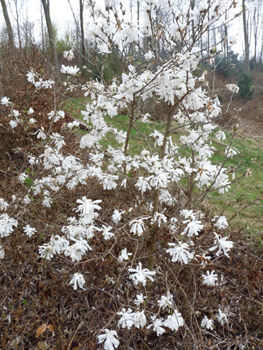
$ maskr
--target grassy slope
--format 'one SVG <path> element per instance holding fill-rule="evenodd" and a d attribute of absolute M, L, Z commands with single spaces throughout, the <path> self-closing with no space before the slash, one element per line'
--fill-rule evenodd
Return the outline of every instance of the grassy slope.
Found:
<path fill-rule="evenodd" d="M 232 185 L 228 193 L 224 195 L 218 195 L 218 192 L 213 192 L 202 204 L 202 209 L 208 211 L 214 215 L 219 213 L 224 208 L 226 203 L 229 203 L 229 196 L 231 199 L 231 206 L 223 213 L 230 219 L 236 211 L 260 198 L 256 203 L 248 207 L 232 220 L 232 224 L 234 228 L 240 227 L 241 224 L 247 236 L 259 236 L 263 234 L 263 199 L 263 190 L 262 186 L 263 178 L 263 160 L 262 155 L 263 141 L 245 138 L 246 137 L 236 134 L 232 146 L 237 148 L 240 153 L 234 157 L 226 161 L 224 167 L 230 168 L 231 165 L 238 170 L 235 172 L 236 178 L 245 174 L 248 169 L 252 168 L 252 176 L 246 177 Z M 85 109 L 88 98 L 76 98 L 75 101 L 69 99 L 65 107 L 75 118 L 82 119 L 81 110 Z M 142 124 L 138 127 L 141 132 L 148 134 L 155 129 L 162 131 L 163 125 L 159 122 L 151 122 L 146 124 Z M 213 159 L 215 163 L 219 163 L 223 161 L 224 157 L 224 148 L 222 142 L 218 142 L 215 138 L 213 144 L 216 147 L 217 151 Z M 102 143 L 105 147 L 109 144 L 116 146 L 118 145 L 112 135 L 108 134 Z M 143 147 L 143 144 L 139 144 L 137 140 L 132 140 L 130 152 L 138 151 L 138 147 Z M 111 126 L 121 129 L 120 124 L 113 118 L 108 117 L 106 120 Z M 119 120 L 126 125 L 128 118 L 125 116 L 118 116 Z M 227 133 L 227 138 L 223 143 L 228 144 L 231 139 L 231 134 Z M 180 133 L 173 137 L 178 140 Z M 84 134 L 84 131 L 78 130 L 79 133 Z"/>

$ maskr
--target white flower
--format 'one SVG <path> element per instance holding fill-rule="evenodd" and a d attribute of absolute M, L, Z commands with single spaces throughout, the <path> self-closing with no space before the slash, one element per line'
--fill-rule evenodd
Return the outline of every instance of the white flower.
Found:
<path fill-rule="evenodd" d="M 113 228 L 110 226 L 106 227 L 104 224 L 102 227 L 102 233 L 105 240 L 107 240 L 114 236 L 115 235 L 111 232 L 109 231 Z"/>
<path fill-rule="evenodd" d="M 51 134 L 50 138 L 55 145 L 58 150 L 60 150 L 63 146 L 64 144 L 65 146 L 64 138 L 63 136 L 58 134 L 59 133 L 52 133 L 52 136 Z"/>
<path fill-rule="evenodd" d="M 29 121 L 30 124 L 33 124 L 37 122 L 37 120 L 33 118 L 30 118 Z"/>
<path fill-rule="evenodd" d="M 29 226 L 30 225 L 25 225 L 27 226 L 23 227 L 23 229 L 27 236 L 31 237 L 36 233 L 36 229 Z"/>
<path fill-rule="evenodd" d="M 134 185 L 140 190 L 141 190 L 142 195 L 148 188 L 150 190 L 151 188 L 147 180 L 142 177 L 139 177 L 137 183 Z"/>
<path fill-rule="evenodd" d="M 142 269 L 142 265 L 141 262 L 139 262 L 136 268 L 137 269 L 131 268 L 128 269 L 129 272 L 133 272 L 133 274 L 129 277 L 134 283 L 136 286 L 140 281 L 145 287 L 146 283 L 146 278 L 148 278 L 152 281 L 154 281 L 153 277 L 152 276 L 156 274 L 156 271 L 151 271 L 148 269 Z"/>
<path fill-rule="evenodd" d="M 92 201 L 91 199 L 87 199 L 86 196 L 83 196 L 81 201 L 79 198 L 76 202 L 80 204 L 76 210 L 78 212 L 79 210 L 82 216 L 86 216 L 92 219 L 97 217 L 97 213 L 94 212 L 94 210 L 99 210 L 102 208 L 97 204 L 102 202 L 102 200 L 100 200 Z"/>
<path fill-rule="evenodd" d="M 209 286 L 215 286 L 217 282 L 218 278 L 217 274 L 216 273 L 215 275 L 213 270 L 210 274 L 209 271 L 207 271 L 207 275 L 202 275 L 203 279 L 203 283 Z"/>
<path fill-rule="evenodd" d="M 1 215 L 0 216 L 0 237 L 4 237 L 9 236 L 10 233 L 14 230 L 13 227 L 18 225 L 18 222 L 14 219 L 9 217 L 8 214 L 3 214 Z"/>
<path fill-rule="evenodd" d="M 12 110 L 13 115 L 16 119 L 19 115 L 20 117 L 20 114 L 18 110 Z"/>
<path fill-rule="evenodd" d="M 139 329 L 139 328 L 143 328 L 146 324 L 146 317 L 144 313 L 144 311 L 139 312 L 139 311 L 135 313 L 134 314 L 134 326 Z"/>
<path fill-rule="evenodd" d="M 223 325 L 224 323 L 228 323 L 227 314 L 223 312 L 219 309 L 218 310 L 218 314 L 216 316 L 217 319 L 220 324 Z"/>
<path fill-rule="evenodd" d="M 176 310 L 174 310 L 173 314 L 168 316 L 167 318 L 163 323 L 163 325 L 169 328 L 173 331 L 177 331 L 181 325 L 182 327 L 184 323 L 183 317 L 182 319 L 181 313 Z"/>
<path fill-rule="evenodd" d="M 79 127 L 79 125 L 80 123 L 76 121 L 73 121 L 73 123 L 68 123 L 67 126 L 69 129 L 73 129 L 75 127 Z"/>
<path fill-rule="evenodd" d="M 126 311 L 126 310 L 124 307 L 121 312 L 117 312 L 117 314 L 122 316 L 120 320 L 118 321 L 118 325 L 120 325 L 123 327 L 121 328 L 126 328 L 130 329 L 133 326 L 134 322 L 134 314 L 130 308 Z"/>
<path fill-rule="evenodd" d="M 31 203 L 31 200 L 29 195 L 26 195 L 23 200 L 23 204 L 27 204 Z"/>
<path fill-rule="evenodd" d="M 157 303 L 159 307 L 163 310 L 167 307 L 171 308 L 173 305 L 172 295 L 171 295 L 169 291 L 167 292 L 167 296 L 161 296 L 161 298 Z"/>
<path fill-rule="evenodd" d="M 61 72 L 65 74 L 69 74 L 75 76 L 76 76 L 79 71 L 79 67 L 78 69 L 76 65 L 74 67 L 72 66 L 67 66 L 67 67 L 63 65 L 61 67 Z"/>
<path fill-rule="evenodd" d="M 136 234 L 140 237 L 142 234 L 144 230 L 144 224 L 142 219 L 136 219 L 130 222 L 131 229 L 130 230 L 130 231 L 135 234 Z"/>
<path fill-rule="evenodd" d="M 144 299 L 148 298 L 145 296 L 144 297 L 142 293 L 141 293 L 137 295 L 136 296 L 137 299 L 134 300 L 135 305 L 138 307 L 141 306 L 139 305 L 144 303 Z"/>
<path fill-rule="evenodd" d="M 217 244 L 208 250 L 212 251 L 218 248 L 219 248 L 218 253 L 217 251 L 216 256 L 220 256 L 221 252 L 222 251 L 229 259 L 229 255 L 227 254 L 233 246 L 233 242 L 232 241 L 228 241 L 226 240 L 230 237 L 223 237 L 223 238 L 215 233 L 215 239 L 214 244 Z"/>
<path fill-rule="evenodd" d="M 234 93 L 238 93 L 239 91 L 239 87 L 237 85 L 233 84 L 227 84 L 226 86 L 228 90 Z"/>
<path fill-rule="evenodd" d="M 152 51 L 148 51 L 144 56 L 146 60 L 149 60 L 153 58 L 154 56 L 153 52 Z"/>
<path fill-rule="evenodd" d="M 121 254 L 120 254 L 118 259 L 121 263 L 122 262 L 125 260 L 129 260 L 129 256 L 133 254 L 131 253 L 127 253 L 127 248 L 125 248 L 121 250 Z"/>
<path fill-rule="evenodd" d="M 46 137 L 45 133 L 40 129 L 34 134 L 37 134 L 37 138 L 41 138 L 43 140 L 47 139 L 46 138 Z"/>
<path fill-rule="evenodd" d="M 1 104 L 7 106 L 12 103 L 10 101 L 9 102 L 10 98 L 4 97 L 1 99 Z"/>
<path fill-rule="evenodd" d="M 236 149 L 229 147 L 227 147 L 225 151 L 226 158 L 227 157 L 231 157 L 231 158 L 240 152 Z"/>
<path fill-rule="evenodd" d="M 193 235 L 197 235 L 199 234 L 197 233 L 203 229 L 203 224 L 202 226 L 201 221 L 194 219 L 193 221 L 187 220 L 183 221 L 184 224 L 188 223 L 186 228 L 184 230 L 182 234 L 189 233 L 187 234 L 190 238 Z"/>
<path fill-rule="evenodd" d="M 167 253 L 171 253 L 170 254 L 172 257 L 172 262 L 174 262 L 179 261 L 183 266 L 183 264 L 187 264 L 193 257 L 193 253 L 191 253 L 188 251 L 189 247 L 188 244 L 180 242 L 179 243 L 177 246 L 175 243 L 169 243 L 169 246 L 171 246 L 174 248 L 170 248 L 166 250 Z"/>
<path fill-rule="evenodd" d="M 28 111 L 27 112 L 28 115 L 30 115 L 34 113 L 34 110 L 30 107 Z"/>
<path fill-rule="evenodd" d="M 216 136 L 218 140 L 222 140 L 220 139 L 225 140 L 226 138 L 225 133 L 221 130 L 220 130 L 214 135 Z"/>
<path fill-rule="evenodd" d="M 213 225 L 219 228 L 220 229 L 224 229 L 228 227 L 228 223 L 226 217 L 224 216 L 215 216 L 212 221 L 216 221 L 217 222 Z"/>
<path fill-rule="evenodd" d="M 49 208 L 51 207 L 52 201 L 53 201 L 51 197 L 45 196 L 42 202 L 43 205 Z"/>
<path fill-rule="evenodd" d="M 5 252 L 0 244 L 0 259 L 3 259 L 5 254 Z"/>
<path fill-rule="evenodd" d="M 64 51 L 63 53 L 63 57 L 67 59 L 69 61 L 70 61 L 74 58 L 74 54 L 72 49 L 68 51 Z"/>
<path fill-rule="evenodd" d="M 152 327 L 153 327 L 153 332 L 154 330 L 157 334 L 157 336 L 162 335 L 165 331 L 165 329 L 161 327 L 163 324 L 163 320 L 159 318 L 157 319 L 156 320 L 156 315 L 152 315 L 154 316 L 151 316 L 152 322 L 153 320 L 153 324 L 150 325 L 146 328 L 148 329 Z"/>
<path fill-rule="evenodd" d="M 103 185 L 103 189 L 105 190 L 109 190 L 114 189 L 117 187 L 117 182 L 116 184 L 115 180 L 118 180 L 118 176 L 109 174 L 108 175 L 104 175 L 102 181 Z"/>
<path fill-rule="evenodd" d="M 204 317 L 201 322 L 201 327 L 208 329 L 214 330 L 213 329 L 213 321 L 212 319 L 208 319 L 207 316 L 204 316 Z"/>
<path fill-rule="evenodd" d="M 47 243 L 41 246 L 39 246 L 39 251 L 40 257 L 45 258 L 47 260 L 51 260 L 51 257 L 52 259 L 55 253 L 55 247 L 52 245 Z"/>
<path fill-rule="evenodd" d="M 119 210 L 115 209 L 113 214 L 112 217 L 112 221 L 117 224 L 119 224 L 117 223 L 121 220 L 121 216 L 124 212 L 125 214 L 125 211 L 119 212 Z"/>
<path fill-rule="evenodd" d="M 158 146 L 161 146 L 163 144 L 164 136 L 164 135 L 160 133 L 160 132 L 155 129 L 153 133 L 148 136 L 152 136 L 155 142 L 155 144 L 156 142 Z"/>
<path fill-rule="evenodd" d="M 153 222 L 157 223 L 159 228 L 161 225 L 161 223 L 165 223 L 167 220 L 166 216 L 165 215 L 161 213 L 155 212 L 154 215 Z"/>
<path fill-rule="evenodd" d="M 73 276 L 73 277 L 69 283 L 70 284 L 74 284 L 73 288 L 74 288 L 75 291 L 78 287 L 79 286 L 80 288 L 85 290 L 83 286 L 83 285 L 85 282 L 85 280 L 82 274 L 78 273 L 75 273 Z"/>
<path fill-rule="evenodd" d="M 31 68 L 31 71 L 27 73 L 27 77 L 28 81 L 34 84 L 35 84 L 35 76 L 36 76 L 33 70 Z"/>
<path fill-rule="evenodd" d="M 70 256 L 73 262 L 74 261 L 79 261 L 81 260 L 83 255 L 89 250 L 93 250 L 92 249 L 87 242 L 88 241 L 82 238 L 78 240 L 72 237 L 70 238 L 76 242 L 76 243 L 66 248 L 66 249 L 64 252 L 65 256 Z"/>
<path fill-rule="evenodd" d="M 107 334 L 102 334 L 98 336 L 98 343 L 103 343 L 101 342 L 105 341 L 104 345 L 104 349 L 107 350 L 113 350 L 119 346 L 119 341 L 114 337 L 117 337 L 117 335 L 116 331 L 111 331 L 107 329 L 105 329 L 105 333 Z"/>
<path fill-rule="evenodd" d="M 9 206 L 7 202 L 5 202 L 3 198 L 0 198 L 0 210 L 5 211 L 6 211 L 8 206 Z"/>
<path fill-rule="evenodd" d="M 15 128 L 18 124 L 18 122 L 13 120 L 12 119 L 9 123 L 12 128 Z"/>

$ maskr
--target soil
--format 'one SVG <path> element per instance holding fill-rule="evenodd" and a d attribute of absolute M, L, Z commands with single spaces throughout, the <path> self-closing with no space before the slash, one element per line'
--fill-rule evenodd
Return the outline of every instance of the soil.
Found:
<path fill-rule="evenodd" d="M 234 97 L 229 109 L 225 116 L 223 120 L 222 126 L 227 129 L 232 129 L 233 125 L 238 124 L 238 134 L 242 135 L 249 138 L 263 139 L 263 91 L 262 89 L 263 73 L 258 73 L 253 75 L 254 93 L 252 99 L 247 101 L 239 97 L 238 95 Z M 229 92 L 225 86 L 230 83 L 234 83 L 237 84 L 237 81 L 231 81 L 224 79 L 220 79 L 220 77 L 216 77 L 215 82 L 215 86 L 214 92 L 219 96 L 223 111 L 226 111 L 230 98 Z M 212 91 L 212 78 L 207 80 L 209 80 L 210 91 Z"/>

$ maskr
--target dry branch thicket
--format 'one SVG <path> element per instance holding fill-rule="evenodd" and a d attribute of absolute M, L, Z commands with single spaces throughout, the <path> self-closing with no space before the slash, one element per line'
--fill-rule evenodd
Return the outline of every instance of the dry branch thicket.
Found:
<path fill-rule="evenodd" d="M 1 126 L 0 131 L 1 142 L 0 153 L 0 198 L 4 198 L 9 204 L 8 213 L 22 219 L 17 228 L 10 236 L 1 239 L 6 254 L 0 261 L 0 320 L 1 348 L 6 349 L 50 349 L 54 350 L 79 349 L 94 350 L 103 346 L 97 344 L 97 333 L 103 328 L 118 329 L 120 344 L 119 349 L 259 349 L 263 348 L 263 315 L 262 310 L 263 282 L 263 270 L 262 245 L 255 246 L 244 240 L 241 231 L 234 232 L 221 230 L 220 234 L 228 234 L 234 243 L 229 259 L 224 256 L 218 257 L 213 252 L 208 271 L 215 270 L 220 277 L 217 287 L 207 287 L 202 282 L 203 264 L 202 258 L 194 260 L 187 265 L 172 263 L 166 252 L 167 244 L 171 239 L 169 231 L 164 228 L 159 228 L 156 233 L 156 251 L 153 256 L 157 273 L 154 282 L 148 289 L 148 297 L 145 306 L 152 315 L 158 313 L 157 302 L 169 290 L 173 297 L 174 306 L 183 314 L 185 325 L 176 332 L 167 331 L 161 336 L 157 337 L 155 332 L 145 328 L 128 330 L 117 327 L 117 312 L 131 304 L 135 287 L 138 294 L 145 291 L 144 287 L 134 286 L 128 277 L 127 267 L 137 262 L 137 258 L 124 263 L 118 261 L 119 251 L 125 247 L 145 265 L 151 253 L 148 248 L 151 244 L 147 235 L 137 238 L 132 235 L 126 222 L 135 217 L 143 214 L 135 204 L 134 195 L 128 190 L 121 188 L 116 191 L 103 189 L 101 184 L 95 178 L 87 178 L 87 185 L 79 185 L 72 191 L 68 191 L 65 187 L 61 188 L 50 209 L 41 205 L 42 198 L 37 196 L 25 207 L 12 201 L 12 195 L 23 199 L 30 184 L 18 181 L 18 175 L 26 171 L 33 180 L 38 174 L 48 172 L 39 165 L 36 173 L 32 171 L 28 162 L 28 154 L 41 154 L 45 143 L 33 137 L 27 140 L 27 135 L 35 133 L 34 124 L 31 130 L 24 129 L 22 123 L 18 132 L 6 131 L 8 123 L 4 106 L 0 115 Z M 111 217 L 113 209 L 117 207 L 126 212 L 120 224 L 114 240 L 106 241 L 95 235 L 89 242 L 93 249 L 78 264 L 63 256 L 55 257 L 50 261 L 39 257 L 38 246 L 49 241 L 53 234 L 59 234 L 62 227 L 67 225 L 67 218 L 75 215 L 76 200 L 84 196 L 93 200 L 102 199 L 100 214 L 97 220 L 98 224 L 112 225 Z M 13 97 L 13 102 L 16 109 L 34 107 L 36 120 L 46 126 L 49 122 L 46 115 L 53 107 L 54 98 L 49 90 L 37 92 L 28 84 L 16 85 L 9 80 L 4 87 Z M 64 154 L 70 153 L 85 163 L 89 158 L 88 152 L 75 147 L 79 137 L 72 132 L 62 130 L 67 145 L 61 149 Z M 213 244 L 213 228 L 210 217 L 206 217 L 204 229 L 194 240 L 196 245 L 206 240 L 208 248 Z M 85 290 L 73 290 L 69 282 L 76 269 L 86 277 Z M 199 326 L 204 315 L 215 321 L 214 330 L 204 330 Z M 227 313 L 229 322 L 223 325 L 216 322 L 215 316 L 219 308 Z M 37 234 L 29 238 L 21 228 L 27 224 L 37 229 Z M 167 207 L 166 217 L 179 216 L 176 205 Z M 146 202 L 152 200 L 152 193 L 148 191 L 142 199 Z M 18 65 L 16 79 L 25 79 Z M 52 125 L 54 132 L 61 129 L 62 123 Z M 13 86 L 20 86 L 17 90 L 8 90 Z M 33 60 L 27 64 L 32 67 Z"/>

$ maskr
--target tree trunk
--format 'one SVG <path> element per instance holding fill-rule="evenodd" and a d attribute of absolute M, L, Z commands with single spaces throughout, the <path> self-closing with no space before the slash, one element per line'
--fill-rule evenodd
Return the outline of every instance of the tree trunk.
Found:
<path fill-rule="evenodd" d="M 208 26 L 207 31 L 207 56 L 209 60 L 210 54 L 210 29 Z M 208 11 L 207 17 L 208 15 L 208 23 L 209 21 L 209 6 L 207 11 Z M 209 5 L 210 7 L 210 2 Z"/>
<path fill-rule="evenodd" d="M 224 27 L 225 31 L 224 48 L 224 55 L 228 60 L 228 29 L 226 24 Z M 225 20 L 227 23 L 227 12 L 226 10 L 225 16 Z"/>
<path fill-rule="evenodd" d="M 249 56 L 249 49 L 248 34 L 248 30 L 246 18 L 245 4 L 245 0 L 242 0 L 243 16 L 243 26 L 244 36 L 245 54 L 245 64 L 247 73 L 251 72 L 250 71 Z"/>
<path fill-rule="evenodd" d="M 194 46 L 195 40 L 195 31 L 194 24 L 194 20 L 190 21 L 193 23 L 191 23 L 192 27 L 192 43 Z M 195 5 L 195 0 L 191 0 L 190 3 L 191 9 L 193 12 Z"/>
<path fill-rule="evenodd" d="M 137 0 L 137 25 L 138 31 L 140 28 L 140 2 L 141 1 Z"/>
<path fill-rule="evenodd" d="M 60 83 L 60 74 L 59 69 L 56 52 L 55 47 L 55 45 L 53 35 L 51 20 L 50 15 L 50 7 L 49 0 L 41 0 L 43 6 L 46 22 L 48 32 L 49 40 L 50 47 L 52 55 L 52 59 L 55 66 L 58 80 Z"/>
<path fill-rule="evenodd" d="M 84 7 L 83 0 L 79 0 L 80 6 L 80 22 L 81 46 L 81 53 L 82 57 L 81 62 L 81 66 L 85 65 L 85 45 L 84 30 L 84 26 L 83 13 Z"/>
<path fill-rule="evenodd" d="M 13 46 L 14 44 L 14 39 L 13 32 L 10 20 L 7 9 L 5 0 L 1 0 L 1 3 L 4 17 L 7 28 L 7 31 L 9 40 L 9 44 Z"/>

